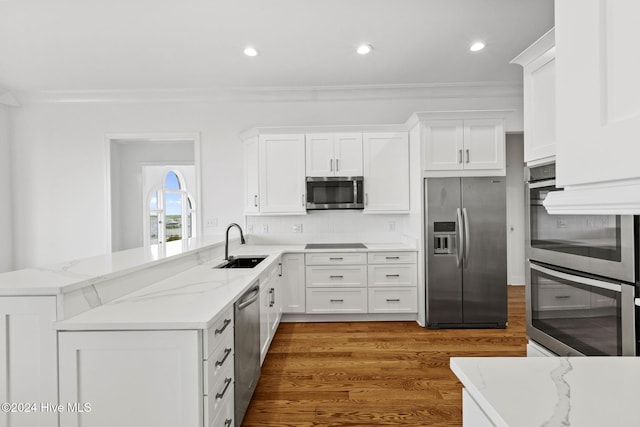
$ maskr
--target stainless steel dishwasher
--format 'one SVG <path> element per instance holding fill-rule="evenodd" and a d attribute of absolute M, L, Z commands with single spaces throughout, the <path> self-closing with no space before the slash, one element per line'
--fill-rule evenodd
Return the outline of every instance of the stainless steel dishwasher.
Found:
<path fill-rule="evenodd" d="M 239 298 L 235 305 L 234 313 L 235 319 L 234 341 L 235 355 L 235 426 L 240 426 L 260 377 L 260 308 L 259 299 L 260 289 L 257 280 L 252 287 Z"/>

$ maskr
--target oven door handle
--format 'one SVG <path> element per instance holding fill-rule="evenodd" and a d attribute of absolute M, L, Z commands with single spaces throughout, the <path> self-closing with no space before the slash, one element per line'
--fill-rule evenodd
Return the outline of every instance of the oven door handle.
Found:
<path fill-rule="evenodd" d="M 555 179 L 553 180 L 548 180 L 539 182 L 529 183 L 528 184 L 529 188 L 532 189 L 536 189 L 546 187 L 555 187 L 556 185 L 556 181 Z"/>
<path fill-rule="evenodd" d="M 606 282 L 584 277 L 569 274 L 553 270 L 536 264 L 530 263 L 530 268 L 553 277 L 566 280 L 573 282 L 608 290 L 620 293 L 622 293 L 622 286 L 621 284 Z"/>

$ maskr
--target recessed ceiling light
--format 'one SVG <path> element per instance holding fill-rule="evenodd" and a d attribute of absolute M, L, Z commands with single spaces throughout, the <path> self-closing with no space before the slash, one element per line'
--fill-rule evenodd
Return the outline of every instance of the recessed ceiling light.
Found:
<path fill-rule="evenodd" d="M 485 48 L 485 43 L 481 42 L 476 42 L 472 44 L 469 49 L 474 52 L 479 51 Z"/>
<path fill-rule="evenodd" d="M 248 47 L 244 49 L 244 53 L 246 56 L 253 57 L 258 55 L 258 51 L 254 48 L 252 47 Z"/>
<path fill-rule="evenodd" d="M 357 49 L 357 53 L 361 55 L 365 55 L 370 53 L 371 52 L 373 48 L 371 45 L 365 44 L 364 45 L 360 45 Z"/>

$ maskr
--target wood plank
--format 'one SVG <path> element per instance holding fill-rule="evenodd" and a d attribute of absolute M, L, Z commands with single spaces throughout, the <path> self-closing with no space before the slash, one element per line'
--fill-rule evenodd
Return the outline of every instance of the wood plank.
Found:
<path fill-rule="evenodd" d="M 462 422 L 461 384 L 449 368 L 449 357 L 500 356 L 526 356 L 525 302 L 524 287 L 509 286 L 509 323 L 507 329 L 425 329 L 413 322 L 284 323 L 280 325 L 263 366 L 260 380 L 242 426 L 371 426 L 382 425 L 443 426 L 460 426 Z"/>

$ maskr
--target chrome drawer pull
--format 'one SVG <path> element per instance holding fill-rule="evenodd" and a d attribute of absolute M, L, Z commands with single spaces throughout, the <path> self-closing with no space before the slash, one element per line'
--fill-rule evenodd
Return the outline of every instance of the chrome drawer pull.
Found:
<path fill-rule="evenodd" d="M 387 302 L 400 302 L 400 299 L 386 299 Z"/>
<path fill-rule="evenodd" d="M 568 299 L 571 297 L 568 295 L 565 295 L 561 296 L 555 296 L 555 299 Z"/>
<path fill-rule="evenodd" d="M 215 330 L 215 335 L 221 334 L 227 327 L 231 322 L 231 319 L 225 319 L 224 322 L 224 326 L 223 324 L 222 328 L 218 329 Z"/>
<path fill-rule="evenodd" d="M 400 259 L 400 257 L 398 256 L 386 256 L 385 259 L 389 260 Z"/>
<path fill-rule="evenodd" d="M 386 277 L 389 278 L 399 278 L 400 276 L 400 274 L 386 274 Z"/>
<path fill-rule="evenodd" d="M 343 260 L 343 257 L 331 257 L 328 259 L 333 260 Z"/>
<path fill-rule="evenodd" d="M 330 302 L 333 303 L 341 303 L 345 301 L 342 299 L 330 299 Z"/>
<path fill-rule="evenodd" d="M 220 399 L 224 396 L 232 381 L 232 378 L 226 378 L 225 381 L 225 386 L 221 393 L 217 393 L 216 395 L 216 399 Z"/>
<path fill-rule="evenodd" d="M 332 279 L 341 279 L 345 277 L 342 275 L 330 275 L 329 277 Z"/>
<path fill-rule="evenodd" d="M 227 427 L 231 426 L 232 422 L 232 419 L 225 419 L 225 421 L 224 426 Z"/>
<path fill-rule="evenodd" d="M 223 360 L 216 361 L 215 366 L 221 366 L 223 365 L 230 354 L 232 350 L 231 348 L 225 348 L 225 353 L 223 358 L 221 359 Z"/>

